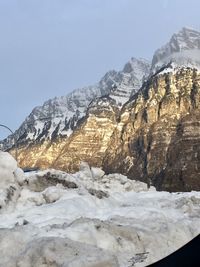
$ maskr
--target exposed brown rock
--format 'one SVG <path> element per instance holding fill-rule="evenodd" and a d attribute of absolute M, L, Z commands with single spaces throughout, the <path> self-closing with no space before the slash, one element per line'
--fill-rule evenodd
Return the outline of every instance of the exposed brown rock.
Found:
<path fill-rule="evenodd" d="M 65 179 L 61 179 L 58 175 L 50 173 L 52 172 L 48 172 L 42 175 L 36 175 L 36 179 L 33 180 L 28 182 L 27 187 L 31 190 L 37 192 L 41 192 L 43 191 L 50 186 L 55 186 L 59 184 L 66 188 L 74 189 L 78 188 L 78 185 L 75 183 L 71 181 L 69 181 Z"/>
<path fill-rule="evenodd" d="M 112 137 L 112 145 L 109 146 L 103 163 L 104 169 L 108 172 L 120 172 L 126 174 L 133 179 L 145 181 L 154 185 L 160 190 L 177 191 L 181 191 L 200 190 L 200 105 L 200 75 L 196 70 L 188 69 L 182 69 L 175 74 L 169 73 L 152 77 L 150 81 L 144 87 L 125 107 L 121 115 L 121 120 Z"/>

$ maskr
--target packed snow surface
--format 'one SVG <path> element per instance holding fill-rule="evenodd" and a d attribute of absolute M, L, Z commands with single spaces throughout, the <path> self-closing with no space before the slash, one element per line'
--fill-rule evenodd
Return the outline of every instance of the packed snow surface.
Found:
<path fill-rule="evenodd" d="M 180 193 L 156 192 L 152 186 L 149 190 L 145 183 L 137 182 L 119 174 L 105 175 L 104 171 L 98 168 L 90 168 L 87 163 L 82 163 L 79 172 L 71 174 L 55 170 L 48 170 L 28 173 L 24 175 L 21 169 L 17 168 L 16 162 L 8 153 L 0 152 L 0 195 L 1 199 L 0 228 L 0 247 L 1 255 L 0 266 L 5 267 L 54 266 L 83 267 L 145 266 L 160 259 L 174 251 L 199 234 L 200 224 L 200 192 Z"/>

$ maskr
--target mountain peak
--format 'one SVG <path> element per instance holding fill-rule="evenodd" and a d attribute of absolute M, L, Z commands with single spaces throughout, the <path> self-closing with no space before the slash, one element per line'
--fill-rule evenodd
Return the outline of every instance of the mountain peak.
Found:
<path fill-rule="evenodd" d="M 182 50 L 199 49 L 200 49 L 200 32 L 190 28 L 183 27 L 179 32 L 173 35 L 169 43 L 172 51 L 174 52 L 175 51 L 178 52 Z M 173 49 L 174 47 L 174 50 Z"/>
<path fill-rule="evenodd" d="M 186 32 L 195 32 L 199 34 L 199 31 L 198 31 L 192 27 L 188 26 L 186 26 L 182 27 L 182 29 L 178 32 L 183 32 L 181 31 Z"/>
<path fill-rule="evenodd" d="M 133 71 L 137 71 L 138 69 L 142 69 L 144 71 L 145 68 L 147 73 L 149 70 L 149 66 L 150 64 L 148 60 L 142 58 L 138 58 L 132 57 L 125 65 L 123 69 L 123 70 L 125 73 L 129 73 Z"/>
<path fill-rule="evenodd" d="M 177 64 L 178 65 L 184 65 L 189 66 L 200 67 L 200 33 L 196 30 L 187 27 L 183 27 L 178 33 L 173 34 L 169 42 L 156 51 L 153 57 L 152 64 L 152 68 L 151 68 L 153 71 L 157 70 L 164 65 L 168 64 L 171 61 Z"/>

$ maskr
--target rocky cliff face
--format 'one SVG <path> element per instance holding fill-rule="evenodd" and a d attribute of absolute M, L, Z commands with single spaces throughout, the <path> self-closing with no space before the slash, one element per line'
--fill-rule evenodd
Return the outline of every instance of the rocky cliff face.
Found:
<path fill-rule="evenodd" d="M 144 83 L 141 89 L 136 93 L 138 87 L 144 82 L 143 76 L 147 74 L 149 69 L 146 63 L 133 59 L 125 65 L 123 72 L 111 74 L 114 79 L 107 74 L 100 83 L 100 88 L 110 88 L 105 93 L 94 99 L 89 103 L 81 120 L 79 119 L 68 137 L 56 134 L 55 140 L 46 138 L 37 142 L 21 144 L 19 151 L 19 161 L 22 166 L 36 166 L 44 168 L 49 167 L 70 171 L 76 171 L 79 167 L 81 161 L 86 161 L 93 166 L 103 167 L 107 173 L 118 172 L 128 175 L 129 178 L 144 181 L 155 186 L 158 190 L 181 191 L 200 190 L 200 93 L 200 73 L 199 69 L 200 55 L 199 51 L 200 33 L 186 28 L 174 35 L 168 44 L 156 51 L 152 62 L 151 73 Z"/>
<path fill-rule="evenodd" d="M 147 182 L 156 186 L 158 190 L 179 191 L 189 191 L 193 189 L 200 190 L 200 91 L 200 74 L 196 69 L 182 68 L 175 73 L 171 72 L 153 76 L 144 86 L 141 91 L 132 98 L 129 103 L 125 105 L 121 114 L 120 120 L 114 132 L 103 162 L 104 169 L 108 172 L 117 172 L 125 173 L 131 178 Z"/>
<path fill-rule="evenodd" d="M 74 171 L 78 170 L 81 161 L 88 161 L 91 166 L 101 166 L 103 158 L 112 134 L 117 124 L 117 116 L 118 110 L 115 101 L 107 96 L 91 103 L 87 115 L 80 124 L 68 138 L 61 137 L 56 139 L 54 142 L 45 141 L 39 144 L 33 144 L 26 146 L 21 146 L 18 151 L 20 164 L 22 167 L 31 166 L 36 166 L 42 168 L 52 167 L 56 169 Z"/>

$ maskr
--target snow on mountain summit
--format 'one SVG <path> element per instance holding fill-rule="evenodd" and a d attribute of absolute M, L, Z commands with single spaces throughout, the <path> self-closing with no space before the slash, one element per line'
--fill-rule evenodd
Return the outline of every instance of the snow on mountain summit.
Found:
<path fill-rule="evenodd" d="M 171 62 L 175 63 L 177 66 L 181 66 L 192 67 L 200 68 L 200 32 L 197 31 L 189 28 L 188 28 L 183 27 L 182 30 L 177 33 L 173 34 L 169 42 L 165 45 L 156 51 L 153 57 L 151 71 L 155 72 L 159 69 L 164 65 L 166 65 Z"/>

